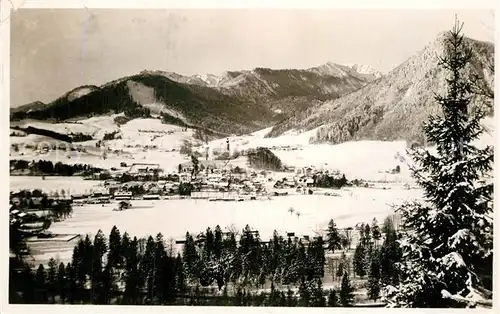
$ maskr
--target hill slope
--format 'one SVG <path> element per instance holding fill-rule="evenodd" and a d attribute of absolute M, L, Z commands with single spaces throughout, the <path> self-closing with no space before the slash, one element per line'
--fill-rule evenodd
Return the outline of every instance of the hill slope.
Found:
<path fill-rule="evenodd" d="M 150 113 L 162 115 L 165 122 L 202 129 L 224 135 L 246 133 L 271 126 L 294 113 L 319 104 L 324 100 L 333 99 L 358 89 L 377 77 L 370 73 L 359 72 L 355 66 L 350 67 L 329 63 L 322 66 L 305 70 L 276 70 L 260 68 L 250 71 L 239 71 L 227 72 L 221 77 L 209 74 L 205 75 L 184 76 L 174 73 L 159 71 L 144 71 L 137 75 L 121 78 L 100 86 L 81 86 L 67 93 L 49 104 L 38 102 L 19 107 L 11 110 L 11 120 L 34 119 L 54 121 L 60 121 L 96 115 L 125 112 L 129 118 L 148 117 Z"/>
<path fill-rule="evenodd" d="M 439 109 L 434 101 L 434 93 L 444 93 L 445 72 L 437 66 L 439 58 L 443 51 L 444 33 L 421 51 L 381 78 L 352 93 L 335 100 L 328 101 L 297 114 L 277 124 L 267 136 L 274 137 L 291 130 L 302 132 L 318 128 L 310 140 L 314 143 L 338 143 L 354 140 L 396 140 L 423 141 L 423 136 L 420 124 L 431 114 L 437 113 Z M 467 39 L 473 51 L 474 61 L 468 72 L 484 76 L 487 83 L 492 89 L 494 74 L 491 68 L 494 55 L 494 47 L 492 43 L 483 42 Z"/>
<path fill-rule="evenodd" d="M 270 125 L 273 114 L 264 107 L 257 104 L 253 104 L 240 99 L 223 94 L 212 88 L 175 82 L 161 75 L 147 74 L 139 74 L 114 81 L 78 94 L 73 91 L 68 93 L 51 103 L 38 106 L 34 105 L 26 107 L 30 110 L 21 109 L 11 113 L 11 120 L 17 120 L 29 118 L 34 119 L 59 121 L 102 114 L 126 112 L 139 112 L 139 116 L 148 116 L 147 111 L 142 111 L 143 107 L 153 106 L 157 113 L 163 112 L 165 116 L 170 116 L 186 125 L 194 125 L 224 133 L 246 133 Z"/>

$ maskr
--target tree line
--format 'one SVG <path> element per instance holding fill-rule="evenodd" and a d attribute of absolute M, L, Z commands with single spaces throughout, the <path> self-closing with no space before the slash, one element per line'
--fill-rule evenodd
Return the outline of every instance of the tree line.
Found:
<path fill-rule="evenodd" d="M 94 166 L 89 164 L 65 164 L 61 162 L 52 163 L 52 161 L 40 160 L 36 161 L 18 160 L 10 160 L 10 171 L 23 170 L 27 170 L 34 174 L 52 175 L 63 176 L 72 176 L 78 174 L 85 176 L 95 173 L 103 171 L 103 169 Z"/>
<path fill-rule="evenodd" d="M 172 243 L 167 244 L 162 235 L 145 238 L 131 237 L 126 231 L 122 236 L 116 225 L 111 231 L 108 240 L 100 229 L 93 239 L 88 235 L 80 239 L 74 248 L 71 262 L 64 264 L 51 259 L 47 266 L 39 265 L 35 270 L 18 258 L 10 258 L 9 296 L 11 303 L 26 303 L 113 304 L 181 305 L 288 306 L 350 306 L 353 301 L 353 288 L 346 272 L 343 278 L 340 291 L 324 291 L 322 284 L 324 257 L 323 239 L 319 237 L 307 244 L 299 240 L 285 239 L 275 232 L 270 243 L 261 242 L 258 234 L 246 226 L 238 240 L 234 232 L 223 233 L 217 225 L 213 231 L 209 228 L 195 238 L 187 232 L 182 254 L 176 253 Z M 271 280 L 270 292 L 253 292 L 267 280 Z M 215 293 L 209 288 L 216 282 L 220 293 Z M 284 284 L 288 286 L 287 291 L 276 288 Z M 298 291 L 291 290 L 289 285 L 298 287 Z"/>
<path fill-rule="evenodd" d="M 29 127 L 22 128 L 18 126 L 11 127 L 17 130 L 22 131 L 28 134 L 33 134 L 45 136 L 62 141 L 70 143 L 75 142 L 79 142 L 88 141 L 93 139 L 91 135 L 81 133 L 77 133 L 63 134 L 55 131 L 28 126 Z M 18 114 L 17 112 L 13 114 Z"/>
<path fill-rule="evenodd" d="M 339 189 L 342 187 L 347 185 L 348 183 L 347 178 L 346 180 L 345 174 L 340 175 L 342 176 L 324 173 L 320 173 L 322 174 L 317 174 L 313 175 L 314 185 L 314 186 L 324 188 L 334 188 Z"/>

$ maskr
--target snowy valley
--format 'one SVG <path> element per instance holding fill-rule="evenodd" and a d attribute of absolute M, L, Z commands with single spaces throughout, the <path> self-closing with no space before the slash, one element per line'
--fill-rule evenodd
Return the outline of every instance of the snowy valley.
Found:
<path fill-rule="evenodd" d="M 466 150 L 461 137 L 448 146 L 438 141 L 428 144 L 429 129 L 443 138 L 453 133 L 438 123 L 424 130 L 421 124 L 435 115 L 451 116 L 445 102 L 437 104 L 434 93 L 445 94 L 450 91 L 445 72 L 436 65 L 446 42 L 441 34 L 435 40 L 386 75 L 367 65 L 329 63 L 306 69 L 256 69 L 224 72 L 221 76 L 210 74 L 185 75 L 157 70 L 147 70 L 97 86 L 87 85 L 75 88 L 50 103 L 36 102 L 11 109 L 9 154 L 10 162 L 10 205 L 11 237 L 18 240 L 10 256 L 25 263 L 12 271 L 41 274 L 47 269 L 72 270 L 70 282 L 78 283 L 74 295 L 66 296 L 53 292 L 52 303 L 63 302 L 162 304 L 216 304 L 240 301 L 247 293 L 255 298 L 249 303 L 271 305 L 325 306 L 325 300 L 337 306 L 336 290 L 346 294 L 337 298 L 342 306 L 390 306 L 391 291 L 398 291 L 399 277 L 412 271 L 394 268 L 403 258 L 399 245 L 414 245 L 400 240 L 414 229 L 422 232 L 420 225 L 408 225 L 418 210 L 402 208 L 416 201 L 423 202 L 434 181 L 411 172 L 420 166 L 410 152 L 419 147 L 444 159 L 422 158 L 426 163 L 436 162 L 428 169 L 448 191 L 446 210 L 454 210 L 456 189 L 474 189 L 472 181 L 485 185 L 476 199 L 489 209 L 488 189 L 493 178 L 490 168 L 482 174 L 467 181 L 457 177 L 455 168 L 469 164 L 469 155 L 477 154 L 490 163 L 488 147 L 494 147 L 495 125 L 493 108 L 479 119 L 486 131 L 478 138 L 466 133 Z M 480 78 L 489 91 L 493 91 L 493 44 L 466 39 L 473 52 L 473 60 L 464 73 Z M 477 108 L 492 101 L 487 96 L 472 96 L 468 114 L 473 118 Z M 438 211 L 429 210 L 429 220 L 446 226 Z M 452 253 L 445 255 L 455 268 L 466 264 Z M 107 295 L 103 287 L 114 279 L 113 294 Z M 84 267 L 88 264 L 100 268 L 99 277 Z M 96 301 L 84 294 L 99 288 Z M 452 235 L 455 245 L 468 230 Z M 173 284 L 157 290 L 155 280 Z M 450 174 L 435 170 L 444 162 Z M 431 247 L 435 238 L 419 239 Z M 151 258 L 165 266 L 159 272 Z M 142 276 L 152 283 L 132 281 Z M 452 120 L 464 130 L 466 122 Z M 488 216 L 479 222 L 489 226 Z M 464 160 L 445 159 L 457 155 Z M 86 261 L 85 252 L 95 254 Z M 442 216 L 456 218 L 456 212 Z M 447 299 L 458 297 L 442 293 Z M 488 234 L 479 236 L 489 241 Z"/>

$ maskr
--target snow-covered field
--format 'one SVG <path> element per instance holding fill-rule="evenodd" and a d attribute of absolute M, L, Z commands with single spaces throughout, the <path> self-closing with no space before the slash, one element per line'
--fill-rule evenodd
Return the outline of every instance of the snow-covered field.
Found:
<path fill-rule="evenodd" d="M 330 219 L 334 219 L 339 227 L 352 226 L 359 222 L 370 222 L 374 217 L 381 221 L 392 212 L 391 204 L 421 197 L 421 190 L 404 190 L 401 183 L 411 181 L 407 167 L 406 142 L 361 141 L 332 145 L 309 145 L 310 133 L 289 132 L 278 138 L 264 138 L 270 129 L 265 129 L 249 135 L 229 138 L 231 150 L 240 150 L 262 146 L 270 148 L 287 166 L 312 166 L 329 169 L 337 169 L 346 174 L 347 179 L 358 178 L 377 181 L 382 180 L 396 182 L 390 190 L 355 188 L 341 190 L 342 197 L 318 195 L 291 195 L 263 201 L 229 202 L 212 202 L 198 200 L 133 201 L 133 208 L 122 212 L 113 212 L 115 204 L 75 207 L 73 218 L 53 224 L 50 230 L 55 233 L 66 234 L 79 234 L 94 233 L 100 229 L 107 234 L 114 225 L 134 236 L 154 235 L 161 231 L 165 238 L 182 239 L 186 231 L 196 233 L 218 224 L 224 229 L 241 230 L 247 224 L 259 231 L 262 239 L 267 240 L 275 229 L 282 234 L 290 230 L 298 235 L 311 235 L 324 229 Z M 158 119 L 136 119 L 118 128 L 109 117 L 95 117 L 79 122 L 108 133 L 119 129 L 122 139 L 104 142 L 106 146 L 114 150 L 124 150 L 119 154 L 110 153 L 103 160 L 101 150 L 96 148 L 94 142 L 89 142 L 87 153 L 71 152 L 72 156 L 68 159 L 65 152 L 57 151 L 41 154 L 25 149 L 22 156 L 11 151 L 11 159 L 23 159 L 32 160 L 41 159 L 71 163 L 85 163 L 104 168 L 118 167 L 123 160 L 128 163 L 139 162 L 158 163 L 167 172 L 175 170 L 178 164 L 190 160 L 187 156 L 181 155 L 178 151 L 185 140 L 192 140 L 193 130 L 184 131 L 179 127 L 161 124 Z M 10 177 L 10 190 L 41 188 L 45 191 L 69 189 L 71 193 L 81 193 L 96 187 L 96 181 L 85 181 L 78 177 L 46 177 L 45 181 L 39 177 Z M 50 248 L 35 259 L 44 260 L 56 255 L 63 261 L 71 257 L 71 250 L 70 246 L 59 249 Z M 225 149 L 226 139 L 209 142 L 211 149 Z M 229 163 L 234 166 L 246 167 L 246 157 L 241 157 Z M 481 144 L 493 144 L 493 133 L 480 139 Z M 11 141 L 19 142 L 36 139 L 28 137 L 11 137 Z M 386 173 L 397 166 L 401 166 L 401 173 L 396 175 Z M 156 149 L 144 149 L 146 145 L 157 145 Z M 295 150 L 277 149 L 285 146 L 295 147 Z M 37 141 L 46 140 L 35 136 Z M 292 206 L 295 213 L 288 212 Z M 492 123 L 487 125 L 492 130 Z"/>
<path fill-rule="evenodd" d="M 241 150 L 259 147 L 266 147 L 271 148 L 288 146 L 298 148 L 294 150 L 271 149 L 275 155 L 279 157 L 284 164 L 297 167 L 312 166 L 319 168 L 341 170 L 349 180 L 355 178 L 376 181 L 386 181 L 411 182 L 410 174 L 403 160 L 406 156 L 407 143 L 403 141 L 388 142 L 380 141 L 366 141 L 348 142 L 336 145 L 322 144 L 309 144 L 309 138 L 316 130 L 302 133 L 289 132 L 277 138 L 264 138 L 271 129 L 265 129 L 246 136 L 230 138 L 230 146 L 235 150 Z M 211 148 L 226 147 L 226 138 L 210 142 Z M 401 173 L 397 175 L 392 175 L 385 172 L 394 169 L 399 164 L 401 168 Z"/>
<path fill-rule="evenodd" d="M 29 148 L 24 148 L 23 144 L 28 143 L 35 147 L 41 143 L 56 143 L 60 141 L 37 135 L 30 135 L 23 137 L 10 137 L 11 143 L 21 144 L 18 152 L 11 151 L 11 159 L 39 160 L 41 159 L 72 164 L 77 163 L 91 164 L 103 168 L 118 167 L 123 160 L 128 163 L 139 162 L 158 163 L 167 172 L 175 170 L 178 164 L 190 160 L 185 156 L 178 153 L 185 140 L 200 144 L 193 137 L 193 129 L 184 130 L 177 126 L 164 124 L 158 119 L 135 119 L 119 127 L 114 122 L 115 115 L 94 117 L 73 123 L 54 124 L 27 120 L 22 123 L 63 133 L 78 132 L 92 134 L 97 138 L 102 138 L 104 134 L 119 130 L 120 139 L 106 141 L 101 148 L 96 148 L 96 140 L 77 143 L 87 148 L 87 153 L 75 152 L 53 151 L 45 153 Z M 290 131 L 277 138 L 264 138 L 271 128 L 267 128 L 244 136 L 236 136 L 229 138 L 231 151 L 260 147 L 268 147 L 287 165 L 299 167 L 306 166 L 314 166 L 318 168 L 336 169 L 346 174 L 347 179 L 357 178 L 374 181 L 410 182 L 411 180 L 406 164 L 408 160 L 406 152 L 407 146 L 406 141 L 366 141 L 348 142 L 336 145 L 320 144 L 309 144 L 309 140 L 316 130 L 305 132 Z M 494 118 L 485 118 L 484 123 L 488 130 L 477 143 L 481 146 L 494 144 Z M 225 151 L 226 147 L 226 138 L 208 142 L 211 150 Z M 230 161 L 231 165 L 246 166 L 246 158 L 241 158 Z M 102 158 L 102 152 L 107 148 L 120 151 L 116 154 L 108 152 L 106 160 Z M 393 175 L 387 173 L 398 165 L 401 167 L 401 174 Z M 295 150 L 272 149 L 285 146 L 295 147 Z M 200 153 L 205 154 L 204 145 L 198 148 Z"/>
<path fill-rule="evenodd" d="M 268 240 L 275 229 L 280 233 L 295 232 L 297 236 L 308 235 L 312 236 L 326 228 L 330 219 L 334 219 L 339 227 L 348 227 L 360 222 L 371 222 L 374 217 L 380 222 L 392 212 L 391 204 L 398 204 L 405 200 L 411 200 L 421 197 L 421 190 L 405 190 L 394 185 L 390 190 L 359 188 L 344 189 L 340 191 L 341 197 L 318 195 L 292 195 L 257 201 L 233 202 L 211 202 L 207 200 L 159 200 L 153 201 L 133 200 L 131 209 L 119 212 L 113 211 L 117 204 L 95 205 L 88 205 L 81 207 L 74 207 L 73 217 L 61 222 L 54 223 L 49 230 L 59 234 L 94 234 L 100 229 L 107 235 L 115 224 L 123 234 L 126 230 L 130 235 L 140 237 L 162 233 L 166 239 L 182 240 L 186 232 L 197 233 L 219 225 L 224 230 L 242 230 L 246 224 L 259 231 L 262 240 Z M 71 258 L 71 250 L 57 252 L 59 259 L 64 260 Z M 34 257 L 38 260 L 47 258 L 47 256 Z M 294 209 L 293 213 L 288 212 L 290 208 Z"/>

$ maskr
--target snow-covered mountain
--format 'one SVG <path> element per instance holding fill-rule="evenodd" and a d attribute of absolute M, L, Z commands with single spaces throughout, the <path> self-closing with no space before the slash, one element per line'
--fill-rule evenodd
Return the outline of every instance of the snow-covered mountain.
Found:
<path fill-rule="evenodd" d="M 315 106 L 328 99 L 334 99 L 354 91 L 368 84 L 373 78 L 344 66 L 338 66 L 339 70 L 335 71 L 333 65 L 324 70 L 319 68 L 302 70 L 290 69 L 277 70 L 264 68 L 240 71 L 228 71 L 219 76 L 211 74 L 201 74 L 186 76 L 171 72 L 145 70 L 136 75 L 116 79 L 101 86 L 82 86 L 74 89 L 49 104 L 37 103 L 22 107 L 12 112 L 11 119 L 16 120 L 27 118 L 64 120 L 90 115 L 116 113 L 133 110 L 136 106 L 149 108 L 154 114 L 167 113 L 172 117 L 171 122 L 195 127 L 200 126 L 218 132 L 237 133 L 253 131 L 257 129 L 270 126 L 294 113 Z"/>
<path fill-rule="evenodd" d="M 97 87 L 82 86 L 65 94 L 49 104 L 39 103 L 30 105 L 11 112 L 11 122 L 26 119 L 57 121 L 74 120 L 90 116 L 126 113 L 127 119 L 133 119 L 141 117 L 149 117 L 149 114 L 163 115 L 165 122 L 173 123 L 182 126 L 190 126 L 223 136 L 232 134 L 247 133 L 275 124 L 274 113 L 261 104 L 257 104 L 232 96 L 224 94 L 213 88 L 185 83 L 179 83 L 168 78 L 173 73 L 143 71 L 139 74 L 121 78 Z"/>
<path fill-rule="evenodd" d="M 378 74 L 368 73 L 366 67 L 350 67 L 333 63 L 328 63 L 323 65 L 307 69 L 280 69 L 258 68 L 251 70 L 227 71 L 219 76 L 211 74 L 199 74 L 191 76 L 185 76 L 175 73 L 159 71 L 145 71 L 140 73 L 145 73 L 165 76 L 172 80 L 180 83 L 213 88 L 227 95 L 247 100 L 253 103 L 263 104 L 270 110 L 275 113 L 278 120 L 288 117 L 294 112 L 306 109 L 328 99 L 334 99 L 358 89 L 378 78 Z"/>
<path fill-rule="evenodd" d="M 422 135 L 421 124 L 430 115 L 439 112 L 434 100 L 435 93 L 443 93 L 445 85 L 445 72 L 438 65 L 439 57 L 442 53 L 444 48 L 444 34 L 441 34 L 424 48 L 392 71 L 358 90 L 337 99 L 326 101 L 320 105 L 298 113 L 292 117 L 276 125 L 268 136 L 277 136 L 289 130 L 300 132 L 316 129 L 315 133 L 311 138 L 311 142 L 323 142 L 338 143 L 354 140 L 402 140 L 419 141 L 423 139 Z M 492 43 L 478 41 L 466 38 L 467 42 L 472 48 L 474 60 L 468 71 L 484 77 L 489 88 L 493 88 L 493 82 L 494 74 L 492 70 L 494 51 L 494 47 Z M 359 72 L 367 68 L 358 67 Z"/>
<path fill-rule="evenodd" d="M 218 85 L 223 78 L 212 74 L 200 74 L 202 75 L 197 74 L 192 76 L 187 79 L 186 83 L 190 84 L 203 85 L 214 87 L 218 86 Z"/>
<path fill-rule="evenodd" d="M 337 77 L 355 76 L 361 79 L 369 82 L 377 79 L 381 77 L 382 73 L 378 71 L 371 66 L 367 65 L 351 64 L 347 64 L 343 65 L 329 62 L 320 66 L 307 69 L 310 71 L 324 75 L 329 75 Z"/>
<path fill-rule="evenodd" d="M 376 78 L 380 78 L 382 75 L 382 73 L 373 67 L 369 65 L 353 64 L 346 64 L 346 65 L 358 73 L 362 75 L 372 75 Z"/>
<path fill-rule="evenodd" d="M 350 76 L 357 77 L 364 81 L 370 81 L 378 78 L 383 75 L 371 66 L 355 64 L 349 64 L 343 65 L 330 62 L 319 66 L 306 69 L 278 69 L 256 68 L 252 70 L 229 71 L 225 71 L 222 75 L 218 76 L 213 74 L 197 74 L 190 76 L 181 75 L 173 72 L 155 71 L 144 71 L 141 73 L 162 74 L 175 81 L 182 83 L 212 87 L 221 89 L 230 88 L 243 83 L 250 77 L 261 77 L 263 69 L 272 72 L 280 72 L 305 71 L 314 73 L 324 77 L 346 78 Z"/>

